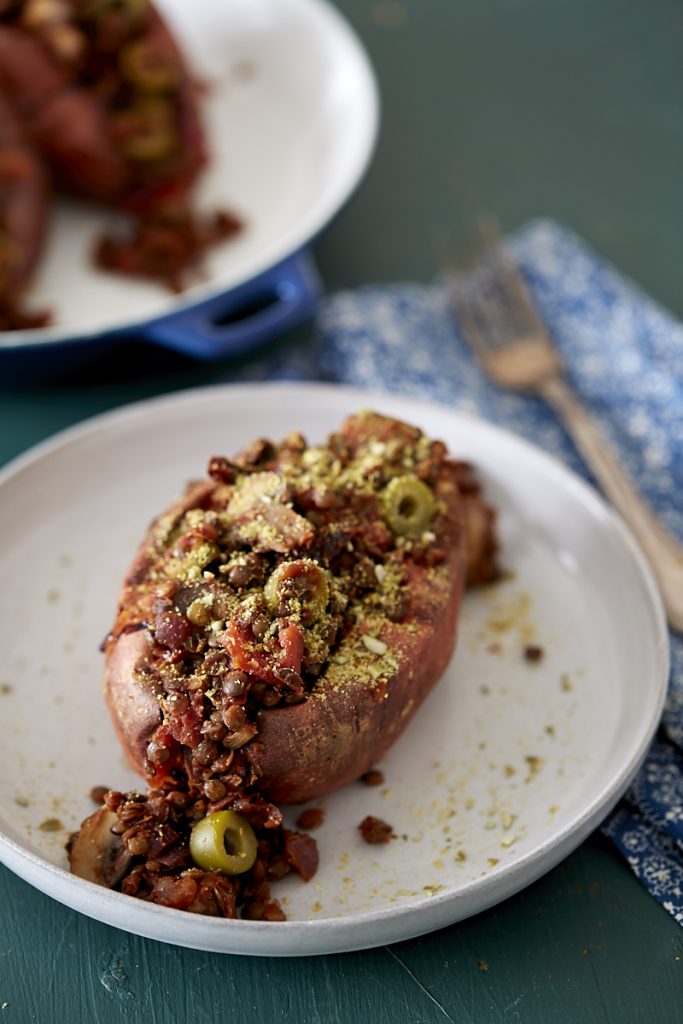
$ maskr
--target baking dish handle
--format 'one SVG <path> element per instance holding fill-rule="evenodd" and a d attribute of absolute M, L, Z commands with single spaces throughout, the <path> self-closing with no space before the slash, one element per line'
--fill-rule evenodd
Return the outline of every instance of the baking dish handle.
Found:
<path fill-rule="evenodd" d="M 300 322 L 313 312 L 322 291 L 321 281 L 309 250 L 303 249 L 258 276 L 231 290 L 182 311 L 149 323 L 143 333 L 146 340 L 202 360 L 241 354 L 260 344 L 272 339 Z"/>

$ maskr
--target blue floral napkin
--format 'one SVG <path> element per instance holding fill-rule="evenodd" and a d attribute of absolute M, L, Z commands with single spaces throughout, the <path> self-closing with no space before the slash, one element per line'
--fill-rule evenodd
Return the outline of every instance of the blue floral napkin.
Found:
<path fill-rule="evenodd" d="M 577 237 L 555 223 L 537 220 L 517 233 L 510 241 L 543 316 L 560 350 L 571 382 L 610 438 L 622 461 L 667 526 L 683 539 L 683 327 L 586 247 Z M 426 398 L 479 415 L 523 435 L 555 455 L 588 480 L 591 476 L 550 410 L 538 399 L 500 390 L 483 375 L 459 334 L 444 285 L 396 284 L 339 293 L 325 300 L 318 315 L 315 343 L 287 349 L 274 358 L 250 365 L 242 376 L 249 379 L 306 379 L 332 381 Z M 602 827 L 650 893 L 683 924 L 683 639 L 672 636 L 673 671 L 661 732 L 633 786 Z"/>

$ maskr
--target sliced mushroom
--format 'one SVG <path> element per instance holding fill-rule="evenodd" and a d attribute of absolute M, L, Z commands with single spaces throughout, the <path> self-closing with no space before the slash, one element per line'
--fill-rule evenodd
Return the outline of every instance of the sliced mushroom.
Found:
<path fill-rule="evenodd" d="M 250 545 L 255 552 L 260 553 L 271 551 L 287 553 L 297 548 L 307 547 L 313 540 L 315 533 L 311 523 L 288 506 L 280 504 L 272 504 L 247 510 L 237 519 L 232 529 L 232 534 L 239 543 Z"/>
<path fill-rule="evenodd" d="M 103 806 L 85 820 L 71 842 L 69 850 L 70 869 L 75 874 L 94 883 L 111 888 L 117 884 L 124 875 L 132 860 L 132 855 L 119 836 L 115 835 L 111 830 L 118 820 L 116 814 Z"/>
<path fill-rule="evenodd" d="M 245 512 L 273 503 L 283 503 L 287 501 L 289 494 L 287 485 L 281 476 L 271 471 L 263 471 L 242 478 L 236 487 L 227 509 L 227 517 L 231 520 L 239 519 Z"/>

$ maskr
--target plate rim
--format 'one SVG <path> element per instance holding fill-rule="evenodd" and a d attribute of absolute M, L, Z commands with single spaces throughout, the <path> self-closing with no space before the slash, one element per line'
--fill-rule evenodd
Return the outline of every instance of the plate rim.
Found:
<path fill-rule="evenodd" d="M 349 200 L 359 186 L 368 169 L 377 144 L 380 120 L 380 92 L 376 74 L 366 47 L 349 22 L 330 0 L 287 0 L 325 21 L 332 31 L 354 55 L 359 75 L 358 79 L 366 95 L 366 110 L 359 136 L 358 153 L 343 182 L 313 220 L 289 230 L 263 253 L 253 256 L 246 268 L 194 285 L 179 296 L 169 295 L 165 309 L 149 317 L 135 317 L 91 330 L 85 327 L 71 329 L 57 324 L 39 328 L 0 331 L 0 353 L 47 348 L 51 346 L 94 343 L 106 338 L 126 335 L 160 320 L 189 313 L 193 308 L 238 288 L 274 269 L 311 243 Z"/>
<path fill-rule="evenodd" d="M 620 799 L 644 760 L 655 733 L 666 698 L 670 666 L 669 637 L 663 605 L 650 566 L 627 525 L 594 488 L 555 457 L 509 429 L 494 424 L 467 411 L 397 393 L 315 381 L 268 381 L 229 383 L 183 389 L 128 403 L 84 419 L 31 446 L 0 469 L 0 490 L 11 480 L 42 460 L 82 440 L 184 406 L 208 405 L 238 391 L 246 400 L 263 397 L 264 392 L 278 392 L 294 404 L 327 393 L 346 400 L 350 408 L 401 404 L 406 418 L 420 423 L 420 416 L 445 415 L 492 438 L 503 437 L 539 463 L 557 481 L 570 488 L 616 535 L 633 561 L 642 582 L 654 628 L 652 639 L 658 660 L 656 697 L 638 731 L 639 741 L 590 801 L 584 803 L 565 825 L 519 859 L 453 890 L 419 898 L 397 907 L 386 907 L 342 918 L 320 918 L 272 923 L 246 921 L 205 918 L 142 902 L 137 907 L 134 926 L 130 927 L 130 897 L 89 883 L 21 845 L 0 829 L 0 862 L 51 897 L 97 920 L 159 941 L 209 951 L 247 955 L 294 956 L 354 951 L 411 938 L 456 922 L 490 908 L 535 881 L 563 860 L 594 830 Z M 181 922 L 185 933 L 182 941 L 163 934 L 165 921 L 172 932 Z M 39 883 L 50 877 L 68 892 L 56 894 Z M 300 940 L 297 949 L 290 948 L 295 935 Z"/>

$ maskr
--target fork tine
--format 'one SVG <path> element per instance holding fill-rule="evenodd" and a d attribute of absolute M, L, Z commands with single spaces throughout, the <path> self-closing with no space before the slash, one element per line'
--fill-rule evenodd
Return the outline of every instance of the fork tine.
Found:
<path fill-rule="evenodd" d="M 481 254 L 481 247 L 472 236 L 460 236 L 455 240 L 450 232 L 443 230 L 434 235 L 434 246 L 437 257 L 437 262 L 443 277 L 448 281 L 463 273 L 471 272 L 478 266 Z"/>
<path fill-rule="evenodd" d="M 467 289 L 456 279 L 450 279 L 449 285 L 452 295 L 456 316 L 460 324 L 463 337 L 473 350 L 476 356 L 485 364 L 490 350 L 490 335 L 488 331 L 482 330 L 478 314 L 479 308 L 476 303 L 473 303 Z"/>
<path fill-rule="evenodd" d="M 483 288 L 480 296 L 480 300 L 487 319 L 487 326 L 490 337 L 489 344 L 505 345 L 515 340 L 518 334 L 515 315 L 500 267 L 498 265 L 498 254 L 490 251 L 483 262 Z"/>
<path fill-rule="evenodd" d="M 541 318 L 519 266 L 503 236 L 496 218 L 491 214 L 480 217 L 478 224 L 479 233 L 483 244 L 489 252 L 497 270 L 493 273 L 506 294 L 506 304 L 510 313 L 517 322 L 518 332 L 529 336 L 540 335 L 547 337 L 547 330 Z"/>
<path fill-rule="evenodd" d="M 448 275 L 447 282 L 452 295 L 454 307 L 462 329 L 467 339 L 477 346 L 477 354 L 483 354 L 494 348 L 514 340 L 514 333 L 507 302 L 498 285 L 496 271 L 488 261 L 483 263 L 472 273 Z"/>
<path fill-rule="evenodd" d="M 439 239 L 442 272 L 451 294 L 454 310 L 464 338 L 480 361 L 495 375 L 502 372 L 500 360 L 506 351 L 506 380 L 512 371 L 508 360 L 520 351 L 519 344 L 532 344 L 536 359 L 543 358 L 542 369 L 547 370 L 557 364 L 554 349 L 511 252 L 506 246 L 495 219 L 490 216 L 478 219 L 476 233 L 479 259 L 474 269 L 466 272 L 458 269 L 455 258 L 456 252 L 448 235 Z M 528 347 L 525 351 L 527 372 L 532 374 L 532 366 L 528 362 L 532 352 Z"/>
<path fill-rule="evenodd" d="M 451 294 L 453 309 L 460 326 L 463 338 L 494 380 L 504 386 L 527 390 L 538 388 L 540 383 L 561 371 L 561 362 L 549 335 L 538 314 L 510 250 L 506 248 L 491 219 L 480 223 L 480 242 L 485 241 L 486 249 L 476 269 L 467 273 L 452 272 L 451 253 L 444 257 L 446 282 Z"/>
<path fill-rule="evenodd" d="M 436 240 L 441 275 L 451 296 L 452 308 L 461 327 L 462 334 L 481 360 L 485 360 L 488 347 L 485 336 L 481 329 L 477 312 L 477 304 L 473 302 L 470 290 L 463 286 L 463 278 L 471 279 L 473 272 L 462 270 L 463 266 L 471 266 L 472 248 L 464 243 L 456 247 L 450 234 L 441 234 Z"/>

